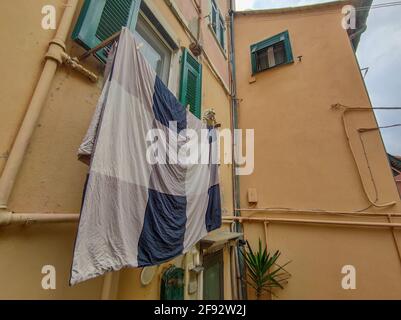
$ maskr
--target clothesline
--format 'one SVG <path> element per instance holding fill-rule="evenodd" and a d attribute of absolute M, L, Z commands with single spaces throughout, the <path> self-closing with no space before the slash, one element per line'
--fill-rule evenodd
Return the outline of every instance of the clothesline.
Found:
<path fill-rule="evenodd" d="M 105 47 L 112 43 L 120 36 L 121 32 L 122 31 L 119 31 L 108 38 L 95 47 L 86 52 L 77 58 L 79 62 L 80 61 L 85 60 L 85 59 L 94 54 Z"/>

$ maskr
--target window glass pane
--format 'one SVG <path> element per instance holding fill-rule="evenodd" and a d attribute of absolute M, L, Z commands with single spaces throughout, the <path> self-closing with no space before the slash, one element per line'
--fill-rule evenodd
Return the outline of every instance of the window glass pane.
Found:
<path fill-rule="evenodd" d="M 275 65 L 277 65 L 285 63 L 286 59 L 285 48 L 284 43 L 283 41 L 274 45 L 274 53 Z"/>
<path fill-rule="evenodd" d="M 264 49 L 263 49 L 256 52 L 256 63 L 257 71 L 261 71 L 266 69 L 269 68 L 268 59 L 268 48 Z"/>
<path fill-rule="evenodd" d="M 168 86 L 168 81 L 171 58 L 171 52 L 168 48 L 159 37 L 149 24 L 143 17 L 139 16 L 136 28 L 135 35 L 141 52 L 145 58 L 163 82 Z"/>
<path fill-rule="evenodd" d="M 280 41 L 282 42 L 277 43 L 272 46 L 262 49 L 256 52 L 256 64 L 257 72 L 265 70 L 284 63 L 286 62 L 286 57 L 285 46 L 284 41 Z"/>

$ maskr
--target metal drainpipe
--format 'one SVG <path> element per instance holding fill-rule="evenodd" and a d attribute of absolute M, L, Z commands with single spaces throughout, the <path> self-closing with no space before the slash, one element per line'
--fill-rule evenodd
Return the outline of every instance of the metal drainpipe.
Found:
<path fill-rule="evenodd" d="M 79 220 L 79 214 L 67 214 L 43 213 L 21 214 L 16 214 L 9 212 L 0 212 L 0 226 L 15 225 L 32 225 L 38 223 L 42 223 L 40 224 L 47 223 L 77 223 Z"/>
<path fill-rule="evenodd" d="M 45 64 L 41 75 L 34 92 L 25 116 L 14 143 L 0 179 L 0 210 L 7 211 L 8 202 L 19 171 L 24 159 L 25 154 L 28 147 L 42 109 L 47 97 L 58 66 L 63 63 L 62 55 L 65 51 L 65 44 L 75 13 L 78 4 L 78 0 L 68 0 L 67 4 L 62 17 L 54 39 L 50 43 L 48 51 L 45 57 Z M 6 213 L 0 213 L 1 215 Z"/>
<path fill-rule="evenodd" d="M 236 254 L 237 247 L 233 245 L 230 245 L 230 260 L 231 274 L 232 294 L 232 300 L 238 300 L 239 298 L 238 283 L 239 285 L 237 278 L 238 276 L 237 271 L 238 266 Z M 236 226 L 236 222 L 232 222 L 230 229 L 235 231 Z"/>
<path fill-rule="evenodd" d="M 115 274 L 113 272 L 109 272 L 104 275 L 102 287 L 101 296 L 101 300 L 111 300 L 111 294 L 114 281 Z"/>
<path fill-rule="evenodd" d="M 20 168 L 23 162 L 26 151 L 28 147 L 42 109 L 47 97 L 58 66 L 63 63 L 63 55 L 66 49 L 65 44 L 74 18 L 78 3 L 78 0 L 68 0 L 62 17 L 54 39 L 50 43 L 48 51 L 45 57 L 46 61 L 41 75 L 34 92 L 22 124 L 20 128 L 0 180 L 0 210 L 4 211 L 0 216 L 5 216 L 5 222 L 11 222 L 13 216 L 7 211 L 8 202 Z M 110 272 L 105 278 L 102 289 L 102 299 L 109 299 L 113 280 L 113 276 Z M 69 215 L 67 216 L 54 217 L 56 221 L 76 221 L 77 215 Z M 45 222 L 53 222 L 53 219 L 47 219 L 44 217 Z"/>
<path fill-rule="evenodd" d="M 232 153 L 233 163 L 232 167 L 233 185 L 233 194 L 234 216 L 240 216 L 240 212 L 235 209 L 240 207 L 239 188 L 239 178 L 236 174 L 235 157 L 234 158 L 236 144 L 234 138 L 234 131 L 238 126 L 238 121 L 237 112 L 238 104 L 236 82 L 235 50 L 234 33 L 234 0 L 230 0 L 230 44 L 230 62 L 231 84 L 231 91 L 232 105 L 231 120 L 233 133 L 232 136 Z M 243 280 L 245 270 L 244 262 L 241 255 L 241 249 L 238 245 L 235 254 L 238 276 L 238 298 L 241 300 L 246 299 L 247 295 L 246 289 L 246 285 Z M 240 222 L 237 221 L 235 225 L 235 232 L 242 232 L 242 228 Z"/>

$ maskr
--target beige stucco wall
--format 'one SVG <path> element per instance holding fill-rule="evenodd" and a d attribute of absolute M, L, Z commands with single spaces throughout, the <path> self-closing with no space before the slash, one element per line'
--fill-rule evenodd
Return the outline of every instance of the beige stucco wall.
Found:
<path fill-rule="evenodd" d="M 90 83 L 80 75 L 61 66 L 56 75 L 33 136 L 9 203 L 9 210 L 20 213 L 79 213 L 83 187 L 88 168 L 76 160 L 76 151 L 86 131 L 100 92 L 101 80 L 98 85 Z M 45 298 L 58 299 L 97 299 L 101 297 L 102 278 L 89 281 L 72 288 L 67 287 L 72 257 L 73 246 L 77 228 L 77 224 L 64 224 L 62 225 L 40 225 L 21 227 L 6 227 L 0 231 L 0 281 L 0 299 L 18 298 L 27 299 Z M 54 32 L 41 29 L 41 10 L 44 5 L 56 5 L 58 19 L 64 10 L 64 1 L 59 0 L 43 1 L 30 1 L 18 0 L 11 2 L 0 2 L 0 38 L 8 45 L 0 47 L 1 67 L 3 75 L 0 85 L 3 89 L 0 99 L 0 173 L 3 168 L 43 66 L 43 58 Z M 229 126 L 230 98 L 211 71 L 209 66 L 204 62 L 203 73 L 203 110 L 213 107 L 216 111 L 218 120 L 225 127 Z M 139 270 L 125 270 L 120 276 L 121 292 L 117 292 L 115 296 L 122 299 L 159 297 L 159 285 L 157 281 L 142 290 L 138 278 Z M 148 0 L 149 4 L 156 8 L 155 13 L 173 34 L 180 46 L 189 46 L 189 38 L 164 1 Z M 221 181 L 223 196 L 223 209 L 226 214 L 232 214 L 231 177 L 231 167 L 221 165 Z M 41 268 L 45 265 L 55 265 L 57 272 L 57 290 L 46 291 L 41 288 Z M 98 74 L 102 73 L 102 67 L 93 57 L 82 63 L 88 68 Z M 81 54 L 84 50 L 68 39 L 67 52 L 73 56 Z M 221 66 L 221 61 L 228 61 L 224 59 L 214 64 Z M 144 297 L 137 292 L 146 292 Z M 179 68 L 178 60 L 175 68 Z"/>
<path fill-rule="evenodd" d="M 228 31 L 226 34 L 225 41 L 226 45 L 223 49 L 219 44 L 211 26 L 211 0 L 197 0 L 193 1 L 183 0 L 174 0 L 173 2 L 175 3 L 184 17 L 187 24 L 194 35 L 197 36 L 198 28 L 198 14 L 193 3 L 196 1 L 199 3 L 203 18 L 201 25 L 200 40 L 206 53 L 210 58 L 216 71 L 223 81 L 226 87 L 229 88 L 229 76 L 228 53 Z M 222 14 L 223 18 L 227 19 L 230 6 L 230 0 L 217 0 L 216 3 L 219 9 Z"/>
<path fill-rule="evenodd" d="M 248 188 L 256 188 L 258 196 L 257 208 L 274 208 L 317 209 L 343 211 L 355 211 L 369 207 L 344 131 L 340 111 L 332 111 L 331 105 L 339 102 L 349 106 L 371 106 L 353 51 L 346 33 L 341 26 L 341 7 L 337 5 L 312 9 L 279 11 L 245 15 L 235 14 L 235 39 L 239 108 L 239 124 L 241 128 L 255 129 L 255 170 L 252 175 L 240 177 L 241 208 L 253 207 L 246 201 Z M 401 298 L 401 264 L 389 229 L 287 225 L 271 223 L 268 228 L 268 246 L 271 251 L 278 249 L 284 253 L 281 262 L 292 260 L 288 268 L 292 276 L 286 289 L 277 293 L 279 299 L 319 299 Z M 367 155 L 378 191 L 378 203 L 397 201 L 397 205 L 380 210 L 368 209 L 373 212 L 401 212 L 400 200 L 391 173 L 379 132 L 370 132 L 363 135 Z M 289 31 L 295 63 L 261 72 L 251 79 L 250 45 L 285 31 Z M 373 186 L 361 144 L 355 130 L 361 127 L 377 127 L 372 111 L 348 113 L 347 122 L 351 132 L 350 141 L 356 151 L 356 159 L 361 168 L 363 180 L 371 197 L 375 199 Z M 387 218 L 349 218 L 336 215 L 320 215 L 264 213 L 258 212 L 253 217 L 270 216 L 292 218 L 388 222 Z M 343 290 L 341 286 L 342 275 L 341 270 L 344 265 L 354 265 L 357 272 L 357 290 Z M 245 236 L 254 246 L 259 239 L 265 240 L 263 224 L 244 223 Z M 396 235 L 401 243 L 401 233 L 396 230 Z M 302 62 L 298 61 L 297 56 L 302 56 Z"/>

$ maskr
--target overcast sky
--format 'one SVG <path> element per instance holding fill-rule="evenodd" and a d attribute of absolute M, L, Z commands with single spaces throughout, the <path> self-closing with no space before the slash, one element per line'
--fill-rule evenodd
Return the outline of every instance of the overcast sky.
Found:
<path fill-rule="evenodd" d="M 401 6 L 394 6 L 392 7 L 371 9 L 367 23 L 368 27 L 367 31 L 363 34 L 358 48 L 357 55 L 361 68 L 370 67 L 365 80 L 373 106 L 378 107 L 401 107 Z M 329 2 L 332 0 L 237 0 L 237 10 L 274 8 L 305 5 L 325 2 Z M 401 155 L 401 127 L 396 128 L 384 129 L 382 131 L 383 138 L 388 152 L 397 155 Z M 395 111 L 380 111 L 376 112 L 377 118 L 380 126 L 384 126 L 401 123 L 401 110 Z M 372 5 L 391 2 L 396 0 L 374 0 Z"/>

